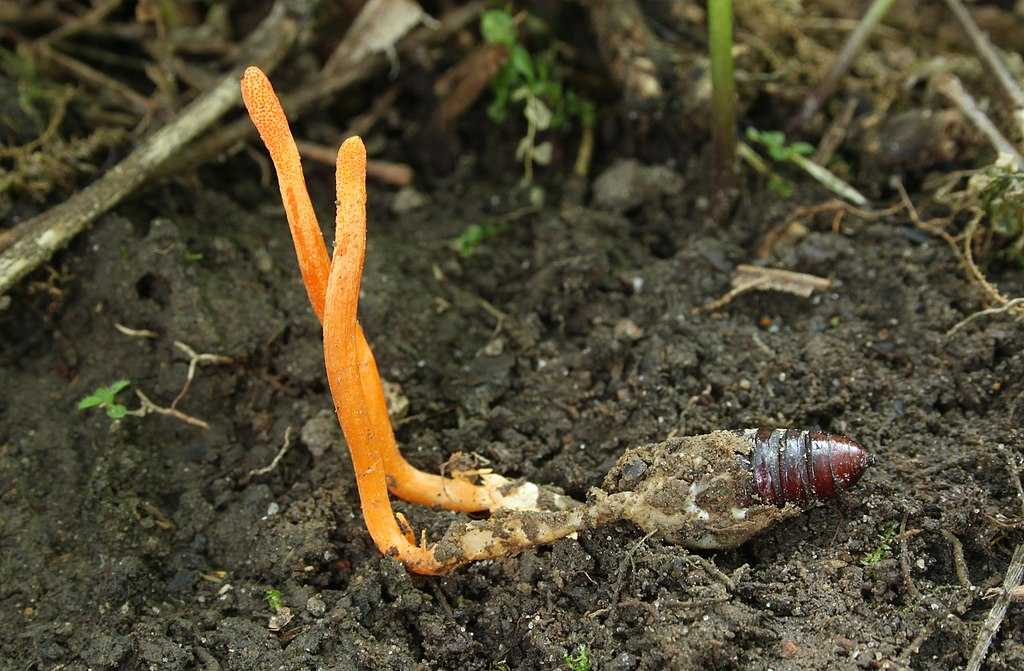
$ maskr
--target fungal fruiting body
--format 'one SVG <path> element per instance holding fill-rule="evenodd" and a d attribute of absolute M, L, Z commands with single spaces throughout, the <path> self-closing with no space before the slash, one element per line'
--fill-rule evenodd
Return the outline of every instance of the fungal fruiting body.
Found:
<path fill-rule="evenodd" d="M 302 277 L 312 307 L 320 322 L 324 321 L 330 272 L 332 265 L 306 186 L 298 151 L 281 105 L 266 75 L 256 67 L 248 67 L 240 83 L 243 101 L 273 161 Z M 412 502 L 468 512 L 488 510 L 494 505 L 490 492 L 467 481 L 441 477 L 414 469 L 402 456 L 395 441 L 388 417 L 383 389 L 372 351 L 353 313 L 354 342 L 345 344 L 354 346 L 360 372 L 359 379 L 364 405 L 358 409 L 366 413 L 375 430 L 376 447 L 393 493 Z M 337 208 L 339 241 L 365 235 L 365 151 L 359 138 L 350 138 L 350 144 L 339 149 L 337 171 Z M 347 276 L 347 282 L 354 283 L 357 297 L 361 264 Z M 362 254 L 362 241 L 348 249 L 348 255 Z M 338 295 L 348 292 L 351 287 L 337 286 Z"/>
<path fill-rule="evenodd" d="M 354 466 L 364 519 L 372 538 L 383 553 L 398 558 L 416 573 L 443 574 L 463 561 L 456 559 L 438 561 L 422 537 L 419 541 L 404 520 L 400 526 L 390 506 L 389 491 L 411 502 L 465 512 L 506 510 L 525 505 L 548 503 L 559 509 L 576 505 L 572 500 L 553 492 L 541 497 L 535 484 L 513 482 L 491 473 L 478 484 L 465 479 L 444 477 L 418 470 L 403 458 L 395 440 L 375 359 L 356 317 L 365 249 L 366 207 L 366 152 L 359 137 L 348 138 L 339 149 L 336 168 L 337 222 L 334 253 L 330 259 L 306 187 L 299 154 L 281 105 L 266 75 L 256 67 L 248 67 L 241 81 L 242 99 L 273 161 L 302 277 L 312 308 L 323 325 L 325 360 L 332 397 Z"/>
<path fill-rule="evenodd" d="M 790 502 L 800 504 L 826 500 L 855 485 L 869 464 L 868 454 L 857 442 L 846 436 L 819 432 L 763 428 L 743 431 L 742 436 L 754 446 L 750 459 L 755 491 L 763 501 L 780 505 Z"/>
<path fill-rule="evenodd" d="M 477 482 L 420 472 L 403 459 L 393 435 L 376 362 L 356 317 L 365 250 L 366 206 L 366 151 L 360 138 L 348 138 L 339 149 L 336 168 L 337 222 L 334 251 L 330 259 L 308 195 L 296 147 L 280 104 L 265 74 L 250 66 L 240 84 L 247 109 L 273 159 L 303 281 L 315 314 L 322 321 L 325 361 L 332 398 L 352 458 L 363 515 L 369 533 L 382 553 L 402 561 L 413 573 L 442 574 L 470 561 L 503 557 L 623 518 L 678 545 L 707 549 L 733 548 L 814 500 L 822 500 L 853 485 L 868 463 L 861 447 L 846 437 L 787 430 L 722 431 L 666 441 L 626 451 L 607 476 L 602 489 L 594 489 L 585 505 L 547 487 L 485 473 Z M 432 545 L 417 537 L 406 521 L 393 513 L 388 491 L 412 502 L 464 512 L 490 511 L 488 519 L 453 523 L 440 541 Z"/>

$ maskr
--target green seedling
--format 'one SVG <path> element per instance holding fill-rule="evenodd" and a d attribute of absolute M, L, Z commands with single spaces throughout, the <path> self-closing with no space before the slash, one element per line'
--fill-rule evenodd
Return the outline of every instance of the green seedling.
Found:
<path fill-rule="evenodd" d="M 473 255 L 479 246 L 488 240 L 499 235 L 505 230 L 506 226 L 505 222 L 493 222 L 495 223 L 471 224 L 465 228 L 460 235 L 452 241 L 451 246 L 461 257 L 467 258 Z"/>
<path fill-rule="evenodd" d="M 814 153 L 814 147 L 805 142 L 786 143 L 785 133 L 778 131 L 761 131 L 752 127 L 747 129 L 747 139 L 762 145 L 766 150 L 771 158 L 779 162 L 793 161 L 796 156 L 806 157 Z"/>
<path fill-rule="evenodd" d="M 891 554 L 891 542 L 896 537 L 898 528 L 895 522 L 887 525 L 880 536 L 880 542 L 874 549 L 867 553 L 861 561 L 862 566 L 871 566 L 877 564 L 888 555 Z"/>
<path fill-rule="evenodd" d="M 816 151 L 813 146 L 804 142 L 787 143 L 784 133 L 777 131 L 761 131 L 752 127 L 747 129 L 746 135 L 749 140 L 763 146 L 771 158 L 778 162 L 794 164 L 821 184 L 841 197 L 860 207 L 868 206 L 868 200 L 854 188 L 824 167 L 807 158 Z M 791 194 L 791 187 L 785 187 L 781 181 L 771 187 Z"/>
<path fill-rule="evenodd" d="M 813 154 L 815 148 L 806 142 L 797 142 L 787 145 L 784 133 L 780 131 L 761 131 L 755 128 L 747 128 L 747 139 L 762 145 L 772 159 L 780 163 L 793 162 L 796 157 L 802 158 Z M 794 192 L 793 184 L 789 181 L 776 173 L 768 171 L 769 180 L 768 185 L 771 190 L 782 198 L 789 198 Z"/>
<path fill-rule="evenodd" d="M 264 597 L 269 607 L 273 613 L 277 613 L 283 606 L 283 595 L 279 590 L 271 588 L 266 590 L 264 593 Z"/>
<path fill-rule="evenodd" d="M 572 118 L 577 118 L 584 127 L 592 127 L 595 119 L 594 104 L 566 88 L 560 77 L 553 48 L 541 54 L 531 54 L 519 41 L 517 23 L 510 13 L 501 9 L 485 11 L 481 19 L 481 32 L 486 42 L 504 46 L 508 52 L 508 60 L 493 78 L 491 84 L 493 99 L 487 110 L 490 118 L 497 123 L 505 123 L 510 107 L 519 107 L 527 124 L 527 132 L 517 145 L 516 156 L 524 165 L 524 185 L 532 182 L 534 165 L 548 165 L 552 159 L 553 147 L 550 141 L 539 141 L 538 133 L 566 128 Z"/>
<path fill-rule="evenodd" d="M 115 398 L 119 392 L 132 384 L 126 378 L 113 382 L 110 386 L 97 388 L 93 393 L 80 400 L 77 407 L 80 411 L 96 407 L 104 408 L 108 417 L 115 420 L 121 419 L 128 414 L 128 409 L 123 405 L 117 402 Z"/>
<path fill-rule="evenodd" d="M 585 645 L 581 644 L 577 648 L 574 654 L 565 654 L 564 659 L 567 666 L 570 671 L 591 671 L 592 667 L 588 649 Z"/>

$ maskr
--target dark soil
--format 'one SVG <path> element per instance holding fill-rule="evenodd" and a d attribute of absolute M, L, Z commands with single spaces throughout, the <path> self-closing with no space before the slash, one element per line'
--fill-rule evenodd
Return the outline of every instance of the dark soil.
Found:
<path fill-rule="evenodd" d="M 427 206 L 399 216 L 388 209 L 395 192 L 371 185 L 369 245 L 360 315 L 383 373 L 410 401 L 396 434 L 415 465 L 436 472 L 455 451 L 474 454 L 497 472 L 557 486 L 579 499 L 600 482 L 624 449 L 674 436 L 756 426 L 815 428 L 854 436 L 876 460 L 856 490 L 776 527 L 736 551 L 696 554 L 664 543 L 623 522 L 503 561 L 473 564 L 445 578 L 419 578 L 376 551 L 361 521 L 350 461 L 343 447 L 320 453 L 325 440 L 341 445 L 323 374 L 320 330 L 301 285 L 275 187 L 263 184 L 248 158 L 203 174 L 211 186 L 160 185 L 105 218 L 56 260 L 57 275 L 37 273 L 0 316 L 0 669 L 561 669 L 583 647 L 594 669 L 948 669 L 964 665 L 992 602 L 981 597 L 1002 580 L 1023 519 L 1010 465 L 1020 462 L 1024 408 L 1024 329 L 1005 315 L 979 320 L 947 338 L 945 331 L 983 305 L 947 244 L 912 227 L 905 213 L 869 222 L 848 215 L 836 230 L 826 215 L 795 243 L 777 245 L 767 264 L 833 278 L 833 290 L 807 299 L 771 292 L 745 294 L 715 313 L 692 312 L 727 291 L 734 266 L 750 262 L 759 237 L 795 208 L 829 199 L 817 188 L 784 202 L 762 185 L 747 183 L 729 226 L 707 225 L 701 156 L 675 167 L 685 186 L 621 213 L 576 205 L 549 183 L 548 205 L 525 213 L 514 180 L 480 177 L 492 151 L 470 146 L 454 176 L 430 185 Z M 202 366 L 178 409 L 210 423 L 207 431 L 160 414 L 112 421 L 100 411 L 77 412 L 79 399 L 121 377 L 133 383 L 118 399 L 135 409 L 134 389 L 168 406 L 185 382 L 189 361 L 173 343 L 233 358 L 232 364 Z M 1024 617 L 1012 604 L 985 665 L 990 670 L 1024 669 Z M 448 245 L 468 224 L 501 220 L 508 224 L 466 259 Z M 330 221 L 332 174 L 313 167 L 308 176 L 324 222 Z M 442 529 L 449 516 L 397 503 L 418 528 Z M 274 631 L 265 592 L 278 589 L 292 619 Z M 1020 271 L 989 269 L 1007 295 L 1024 294 Z M 293 444 L 271 473 L 249 477 L 277 455 L 289 427 Z M 956 575 L 954 540 L 961 543 L 970 589 Z M 154 331 L 153 338 L 125 336 L 114 324 Z M 510 157 L 515 139 L 499 146 Z"/>

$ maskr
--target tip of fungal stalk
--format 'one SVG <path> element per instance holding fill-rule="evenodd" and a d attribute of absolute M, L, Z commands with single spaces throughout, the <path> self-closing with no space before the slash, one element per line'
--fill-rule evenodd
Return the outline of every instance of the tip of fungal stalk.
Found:
<path fill-rule="evenodd" d="M 336 174 L 339 202 L 346 196 L 342 194 L 362 193 L 356 200 L 365 203 L 366 150 L 360 136 L 352 136 L 343 141 L 338 151 L 336 165 Z"/>
<path fill-rule="evenodd" d="M 260 80 L 266 79 L 266 76 L 259 67 L 250 65 L 245 70 L 242 77 L 243 84 L 249 83 L 250 84 Z"/>
<path fill-rule="evenodd" d="M 357 160 L 361 159 L 365 160 L 366 153 L 365 146 L 360 136 L 350 136 L 343 141 L 339 149 L 338 158 L 339 162 L 344 161 Z"/>

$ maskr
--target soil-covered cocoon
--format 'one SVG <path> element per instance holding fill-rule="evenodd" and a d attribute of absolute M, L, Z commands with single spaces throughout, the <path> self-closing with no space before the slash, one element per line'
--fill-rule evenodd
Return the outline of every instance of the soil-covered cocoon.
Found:
<path fill-rule="evenodd" d="M 623 518 L 676 544 L 699 549 L 722 549 L 736 547 L 772 525 L 800 511 L 794 504 L 787 504 L 782 508 L 752 500 L 752 479 L 749 461 L 752 450 L 751 442 L 734 432 L 718 431 L 706 435 L 678 438 L 629 450 L 617 462 L 604 481 L 604 489 L 611 494 L 606 498 L 600 495 L 598 501 L 617 501 Z"/>

